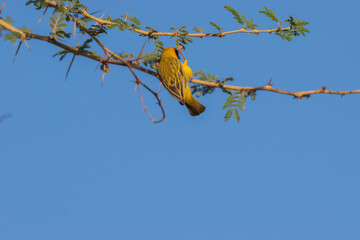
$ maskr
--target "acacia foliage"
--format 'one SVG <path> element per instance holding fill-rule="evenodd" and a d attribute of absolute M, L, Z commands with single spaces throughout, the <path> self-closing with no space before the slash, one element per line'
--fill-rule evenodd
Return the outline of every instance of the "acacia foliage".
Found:
<path fill-rule="evenodd" d="M 86 6 L 78 0 L 28 0 L 26 5 L 35 7 L 36 10 L 52 10 L 49 19 L 49 31 L 48 35 L 50 39 L 65 41 L 75 34 L 75 27 L 85 38 L 76 47 L 78 50 L 98 56 L 100 55 L 93 49 L 93 36 L 98 37 L 108 34 L 110 30 L 125 31 L 131 31 L 141 37 L 147 37 L 154 45 L 154 50 L 150 52 L 143 52 L 139 55 L 122 51 L 118 54 L 123 58 L 129 59 L 130 62 L 134 62 L 147 68 L 156 70 L 157 63 L 164 49 L 164 44 L 160 39 L 163 37 L 169 37 L 174 40 L 176 45 L 182 45 L 184 49 L 186 45 L 193 43 L 193 38 L 198 34 L 206 34 L 201 37 L 223 37 L 230 32 L 225 32 L 223 27 L 213 22 L 209 22 L 210 26 L 216 31 L 212 33 L 206 33 L 203 27 L 194 26 L 192 29 L 194 33 L 190 33 L 187 26 L 176 27 L 172 26 L 166 35 L 162 35 L 158 30 L 152 27 L 143 25 L 139 19 L 131 14 L 127 13 L 119 17 L 108 16 L 103 18 L 99 18 L 93 17 L 98 13 L 89 14 Z M 228 81 L 233 81 L 232 77 L 219 79 L 218 76 L 207 73 L 203 70 L 199 71 L 194 70 L 193 75 L 201 80 L 215 82 L 219 84 L 222 91 L 227 95 L 225 103 L 223 107 L 226 111 L 224 119 L 227 121 L 233 116 L 236 121 L 240 120 L 239 111 L 244 110 L 246 99 L 250 97 L 255 100 L 256 95 L 256 91 L 239 91 L 226 89 L 221 87 Z M 290 17 L 281 21 L 270 8 L 265 7 L 258 12 L 263 14 L 274 22 L 274 28 L 271 28 L 269 33 L 279 37 L 284 40 L 290 41 L 295 37 L 303 36 L 310 31 L 305 27 L 309 23 L 297 18 Z M 259 34 L 257 30 L 259 26 L 255 24 L 253 19 L 248 18 L 230 6 L 223 7 L 228 11 L 239 25 L 241 29 L 250 33 Z M 193 92 L 197 97 L 209 95 L 215 91 L 215 88 L 199 84 L 193 84 L 191 87 Z M 12 32 L 4 36 L 5 41 L 9 40 L 14 43 L 19 40 L 21 44 L 25 40 L 23 36 L 17 32 Z M 59 56 L 61 61 L 71 52 L 63 48 L 52 56 Z M 109 64 L 103 64 L 103 67 L 100 68 L 104 75 L 110 71 Z M 12 20 L 8 17 L 2 19 L 7 23 L 12 24 Z M 24 32 L 32 32 L 25 27 L 20 29 Z M 0 34 L 3 29 L 0 25 Z"/>

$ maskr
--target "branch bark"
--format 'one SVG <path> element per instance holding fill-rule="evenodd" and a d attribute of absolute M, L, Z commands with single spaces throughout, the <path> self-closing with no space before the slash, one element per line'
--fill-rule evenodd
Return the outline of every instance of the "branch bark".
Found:
<path fill-rule="evenodd" d="M 160 79 L 159 75 L 155 71 L 143 67 L 136 63 L 124 59 L 108 49 L 94 36 L 88 32 L 87 32 L 99 45 L 110 58 L 106 59 L 96 54 L 79 50 L 78 47 L 74 47 L 64 44 L 49 37 L 31 33 L 27 33 L 20 30 L 7 23 L 0 18 L 0 26 L 9 31 L 19 33 L 23 39 L 35 39 L 47 42 L 57 46 L 75 55 L 79 55 L 106 64 L 113 64 L 127 67 L 133 74 L 136 80 L 137 87 L 140 84 L 153 94 L 157 100 L 162 112 L 163 117 L 159 120 L 156 120 L 150 116 L 144 104 L 141 93 L 139 92 L 144 109 L 154 123 L 163 121 L 165 118 L 165 112 L 161 103 L 158 93 L 152 90 L 146 85 L 140 81 L 133 70 L 134 69 L 141 71 Z M 356 94 L 360 93 L 360 90 L 339 91 L 335 90 L 327 90 L 325 86 L 317 90 L 301 91 L 297 92 L 284 90 L 273 88 L 271 83 L 258 87 L 250 87 L 221 84 L 214 82 L 195 79 L 192 79 L 191 82 L 197 84 L 217 88 L 230 89 L 238 91 L 267 91 L 287 95 L 291 95 L 299 99 L 315 94 L 335 94 L 339 95 Z M 79 12 L 85 16 L 89 16 L 86 11 L 81 11 Z M 46 0 L 47 3 L 55 4 L 53 7 L 57 4 L 50 0 Z M 103 20 L 95 18 L 101 25 Z M 233 33 L 239 31 L 231 31 Z M 111 57 L 117 58 L 115 60 Z"/>
<path fill-rule="evenodd" d="M 117 65 L 129 67 L 146 73 L 160 79 L 159 75 L 154 71 L 143 67 L 135 63 L 123 59 L 123 61 L 119 61 L 111 59 L 104 59 L 97 55 L 87 52 L 80 51 L 79 49 L 72 47 L 50 38 L 46 36 L 39 35 L 30 33 L 26 33 L 8 24 L 0 19 L 0 26 L 2 26 L 6 29 L 13 32 L 17 32 L 24 36 L 28 39 L 36 39 L 48 42 L 72 53 L 76 55 L 80 55 L 94 60 L 98 62 L 102 61 L 104 63 Z M 201 80 L 196 79 L 192 79 L 191 82 L 197 84 L 218 88 L 230 89 L 240 91 L 268 91 L 281 94 L 287 95 L 291 95 L 295 97 L 300 99 L 305 96 L 316 94 L 333 94 L 340 95 L 355 94 L 359 94 L 360 90 L 349 90 L 345 91 L 337 90 L 327 90 L 325 86 L 316 90 L 300 91 L 290 91 L 273 88 L 271 84 L 267 84 L 263 86 L 257 87 L 251 87 L 231 85 L 224 84 L 224 85 L 219 84 L 219 83 Z"/>
<path fill-rule="evenodd" d="M 134 29 L 134 31 L 143 35 L 149 36 L 179 36 L 198 37 L 202 38 L 203 37 L 219 37 L 221 38 L 225 36 L 230 34 L 241 33 L 251 33 L 255 34 L 264 33 L 273 33 L 279 31 L 288 31 L 292 29 L 291 27 L 282 28 L 280 25 L 279 27 L 275 29 L 261 30 L 247 30 L 243 28 L 236 30 L 224 32 L 220 34 L 218 33 L 196 33 L 182 34 L 178 32 L 153 32 L 136 29 Z M 76 11 L 68 8 L 64 6 L 62 6 L 62 7 L 68 11 L 75 13 L 80 14 L 93 20 L 97 22 L 101 25 L 120 25 L 119 23 L 113 22 L 99 18 L 96 17 L 90 14 L 85 10 L 80 10 Z M 58 8 L 60 5 L 55 2 L 52 0 L 45 0 L 49 7 L 56 8 Z"/>

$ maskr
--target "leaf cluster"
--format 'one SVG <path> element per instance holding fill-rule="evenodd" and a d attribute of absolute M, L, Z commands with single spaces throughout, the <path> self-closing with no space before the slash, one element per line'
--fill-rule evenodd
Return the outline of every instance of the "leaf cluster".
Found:
<path fill-rule="evenodd" d="M 224 117 L 224 120 L 227 121 L 231 118 L 232 114 L 238 123 L 240 120 L 240 116 L 238 110 L 243 111 L 245 107 L 246 99 L 244 95 L 245 93 L 246 92 L 232 91 L 230 95 L 231 96 L 228 96 L 225 103 L 222 108 L 223 109 L 228 109 Z"/>
<path fill-rule="evenodd" d="M 291 30 L 280 30 L 275 32 L 276 35 L 287 41 L 291 41 L 292 37 L 296 37 L 300 36 L 300 34 L 305 37 L 305 33 L 309 33 L 310 31 L 304 26 L 308 25 L 308 22 L 303 21 L 300 19 L 295 19 L 290 15 L 289 14 L 289 18 L 283 21 L 289 23 L 291 27 Z M 281 28 L 282 23 L 281 22 L 272 10 L 267 8 L 268 7 L 263 7 L 266 9 L 264 10 L 260 10 L 259 12 L 264 14 L 272 20 L 278 23 L 278 24 Z"/>
<path fill-rule="evenodd" d="M 229 6 L 225 6 L 224 8 L 233 14 L 235 20 L 237 20 L 237 23 L 243 25 L 243 27 L 250 29 L 254 29 L 259 26 L 253 23 L 253 19 L 247 20 L 246 16 L 240 13 L 231 7 Z"/>
<path fill-rule="evenodd" d="M 141 29 L 141 21 L 136 17 L 128 13 L 118 18 L 112 19 L 111 15 L 104 19 L 111 24 L 100 24 L 87 17 L 82 15 L 83 11 L 87 11 L 85 6 L 78 0 L 56 0 L 57 5 L 51 14 L 49 26 L 52 30 L 48 37 L 56 40 L 69 38 L 72 33 L 65 30 L 68 28 L 67 22 L 74 21 L 82 34 L 90 34 L 97 37 L 107 33 L 107 31 L 115 28 L 120 31 L 130 30 L 134 33 Z M 198 79 L 219 84 L 220 89 L 228 95 L 223 108 L 227 110 L 224 118 L 227 122 L 233 115 L 237 123 L 240 119 L 239 110 L 243 111 L 247 97 L 256 98 L 256 91 L 234 91 L 221 87 L 228 81 L 232 81 L 233 77 L 219 79 L 218 76 L 203 71 L 193 71 L 193 76 L 198 78 Z M 134 60 L 134 54 L 123 52 L 119 55 L 123 58 L 127 58 L 131 61 L 136 61 L 145 66 L 153 69 L 157 69 L 156 63 L 160 60 L 161 55 L 164 49 L 164 43 L 159 40 L 159 36 L 155 35 L 158 31 L 151 27 L 146 26 L 147 34 L 140 34 L 140 36 L 145 36 L 154 41 L 154 50 L 147 53 L 143 53 Z M 293 37 L 303 36 L 310 31 L 305 27 L 308 23 L 300 19 L 296 19 L 291 16 L 283 22 L 290 25 L 291 30 L 281 30 L 281 22 L 272 10 L 265 7 L 258 12 L 264 14 L 278 25 L 278 29 L 274 29 L 273 33 L 285 40 L 291 41 Z M 190 36 L 186 25 L 179 28 L 171 27 L 170 30 L 174 34 L 169 38 L 175 40 L 175 44 L 184 46 L 194 42 Z M 225 10 L 229 11 L 238 24 L 242 25 L 243 29 L 255 29 L 259 26 L 254 24 L 252 19 L 248 20 L 246 16 L 229 6 L 224 6 Z M 192 84 L 191 89 L 192 93 L 198 97 L 213 93 L 216 88 L 198 84 Z M 84 43 L 76 48 L 80 51 L 90 53 L 99 56 L 91 48 L 92 38 L 88 38 Z M 25 5 L 34 5 L 37 10 L 39 10 L 47 7 L 47 3 L 43 0 L 28 0 Z M 5 36 L 5 40 L 10 40 L 15 43 L 17 39 L 24 40 L 21 34 L 14 32 Z M 216 36 L 223 37 L 223 27 L 211 21 L 209 25 L 217 29 Z M 103 75 L 111 71 L 107 61 L 101 63 L 101 68 Z M 60 57 L 60 61 L 64 59 L 70 51 L 62 50 L 53 55 Z M 205 33 L 203 27 L 194 27 L 193 31 L 197 33 Z M 7 18 L 4 20 L 11 24 L 11 20 Z M 23 28 L 23 31 L 27 32 L 31 30 Z M 0 32 L 3 30 L 0 26 Z M 92 27 L 88 28 L 89 24 Z M 209 35 L 214 36 L 214 34 Z"/>
<path fill-rule="evenodd" d="M 26 2 L 26 6 L 31 5 L 29 4 L 33 4 L 36 8 L 34 9 L 39 10 L 47 7 L 47 4 L 42 0 L 30 0 Z"/>
<path fill-rule="evenodd" d="M 288 41 L 292 40 L 292 37 L 296 37 L 300 35 L 305 36 L 305 33 L 309 33 L 310 31 L 304 27 L 310 23 L 303 21 L 300 19 L 295 19 L 290 15 L 289 14 L 289 19 L 286 19 L 285 22 L 288 22 L 292 28 L 292 30 L 287 32 L 281 31 L 276 34 L 280 36 L 280 37 Z"/>
<path fill-rule="evenodd" d="M 188 44 L 189 43 L 193 43 L 193 39 L 187 36 L 190 33 L 187 30 L 187 26 L 183 26 L 178 29 L 174 27 L 171 27 L 170 30 L 175 30 L 175 32 L 176 34 L 170 37 L 170 39 L 175 38 L 176 40 L 176 46 L 179 45 L 183 45 L 183 46 Z"/>
<path fill-rule="evenodd" d="M 16 42 L 19 38 L 22 41 L 26 40 L 25 39 L 22 34 L 21 34 L 17 32 L 13 32 L 6 34 L 4 38 L 4 41 L 8 41 L 9 39 L 12 43 L 16 43 Z M 2 20 L 4 21 L 10 25 L 12 25 L 13 21 L 8 17 L 6 17 Z M 22 31 L 26 33 L 31 33 L 31 31 L 30 29 L 26 27 L 21 27 L 23 28 L 18 28 Z M 0 27 L 0 35 L 1 37 L 1 33 L 4 29 L 1 25 Z"/>
<path fill-rule="evenodd" d="M 160 61 L 159 60 L 159 56 L 156 52 L 155 50 L 148 53 L 143 53 L 140 55 L 141 63 L 145 65 L 146 67 L 149 66 L 152 68 L 156 67 L 156 62 Z"/>
<path fill-rule="evenodd" d="M 66 21 L 66 17 L 65 15 L 60 13 L 58 15 L 54 10 L 54 12 L 50 18 L 50 21 L 49 26 L 52 30 L 52 31 L 49 35 L 50 38 L 52 39 L 59 40 L 60 38 L 64 39 L 65 38 L 70 38 L 71 34 L 70 32 L 66 32 L 65 29 L 67 26 Z"/>
<path fill-rule="evenodd" d="M 210 74 L 211 73 L 205 73 L 204 70 L 198 71 L 193 70 L 193 75 L 194 77 L 199 76 L 198 79 L 201 80 L 218 83 L 221 89 L 226 93 L 230 93 L 231 91 L 227 89 L 221 87 L 223 85 L 228 81 L 233 81 L 233 77 L 225 78 L 224 78 L 220 80 L 219 81 L 218 76 Z M 202 85 L 198 84 L 195 84 L 191 86 L 192 95 L 194 93 L 197 97 L 202 96 L 213 93 L 216 88 L 209 86 Z"/>

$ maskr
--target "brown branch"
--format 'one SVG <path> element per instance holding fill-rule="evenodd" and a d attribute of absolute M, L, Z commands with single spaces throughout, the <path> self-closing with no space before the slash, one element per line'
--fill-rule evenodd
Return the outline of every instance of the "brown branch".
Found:
<path fill-rule="evenodd" d="M 291 95 L 299 99 L 303 98 L 302 97 L 311 95 L 324 93 L 325 94 L 335 94 L 339 95 L 356 94 L 360 93 L 360 90 L 339 91 L 331 90 L 326 90 L 326 87 L 322 87 L 322 88 L 315 90 L 304 91 L 298 92 L 289 91 L 278 89 L 273 88 L 271 83 L 268 84 L 260 87 L 246 87 L 229 85 L 223 84 L 223 85 L 215 82 L 211 82 L 202 80 L 192 79 L 191 82 L 202 85 L 218 88 L 230 89 L 240 91 L 268 91 L 287 95 Z"/>
<path fill-rule="evenodd" d="M 138 90 L 139 94 L 144 110 L 147 114 L 149 118 L 154 122 L 152 123 L 158 123 L 164 120 L 165 120 L 165 112 L 160 99 L 158 95 L 159 94 L 157 91 L 157 93 L 152 90 L 146 85 L 140 81 L 140 82 L 137 83 L 142 85 L 149 91 L 154 95 L 157 100 L 161 110 L 162 110 L 162 118 L 159 120 L 154 119 L 150 114 L 147 109 L 143 100 L 143 98 L 139 87 Z M 135 89 L 136 91 L 136 88 Z"/>
<path fill-rule="evenodd" d="M 105 59 L 95 54 L 89 52 L 85 52 L 81 51 L 77 48 L 66 45 L 48 37 L 30 33 L 25 33 L 18 29 L 8 24 L 0 19 L 0 26 L 2 26 L 6 29 L 13 32 L 17 32 L 26 38 L 31 39 L 36 39 L 48 42 L 59 47 L 76 55 L 80 55 L 94 60 L 98 62 L 102 62 L 107 64 L 111 64 L 123 66 L 127 67 L 133 72 L 132 68 L 146 73 L 160 79 L 158 75 L 155 71 L 145 68 L 129 61 L 123 59 L 109 50 L 96 38 L 96 39 L 106 50 L 110 56 L 115 56 L 118 60 L 110 59 Z M 211 87 L 218 88 L 230 89 L 240 91 L 268 91 L 287 95 L 291 95 L 299 99 L 305 96 L 316 94 L 335 94 L 340 95 L 355 94 L 359 94 L 360 90 L 339 91 L 333 90 L 326 90 L 326 86 L 316 90 L 303 91 L 297 92 L 289 91 L 273 88 L 270 82 L 266 85 L 258 87 L 247 87 L 230 85 L 207 81 L 195 79 L 192 79 L 191 82 L 193 83 Z M 137 83 L 143 86 L 155 96 L 162 111 L 163 115 L 162 119 L 154 122 L 158 122 L 165 119 L 165 113 L 158 95 L 158 93 L 152 90 L 139 80 L 137 78 Z"/>
<path fill-rule="evenodd" d="M 128 28 L 126 29 L 130 30 L 134 30 L 134 31 L 143 35 L 150 36 L 176 36 L 178 35 L 192 37 L 218 37 L 222 38 L 227 35 L 231 34 L 240 33 L 252 33 L 256 34 L 263 33 L 273 33 L 279 31 L 289 31 L 293 28 L 289 27 L 283 28 L 280 25 L 279 27 L 275 29 L 261 30 L 247 30 L 244 28 L 237 30 L 229 31 L 221 33 L 222 34 L 216 33 L 196 33 L 182 34 L 178 32 L 153 32 L 136 29 Z M 80 14 L 93 20 L 97 22 L 101 25 L 120 25 L 119 23 L 113 22 L 99 18 L 96 17 L 90 14 L 85 10 L 74 10 L 63 6 L 61 7 L 68 11 L 75 13 Z M 57 8 L 61 5 L 59 4 L 58 4 L 52 0 L 45 0 L 45 3 L 47 3 L 49 7 Z"/>
<path fill-rule="evenodd" d="M 102 48 L 105 54 L 109 56 L 110 59 L 112 59 L 112 55 L 113 56 L 119 60 L 128 67 L 128 68 L 136 79 L 136 85 L 137 87 L 140 83 L 143 86 L 155 96 L 162 111 L 162 117 L 160 120 L 156 120 L 151 116 L 149 112 L 148 112 L 143 100 L 140 90 L 140 88 L 138 89 L 140 96 L 141 101 L 145 111 L 149 117 L 153 122 L 153 123 L 157 123 L 162 121 L 165 120 L 165 112 L 162 105 L 157 93 L 152 90 L 146 85 L 141 81 L 139 79 L 133 70 L 130 62 L 124 59 L 107 48 L 99 41 L 97 37 L 90 33 L 90 31 L 85 28 L 83 28 L 90 37 L 96 41 L 98 45 Z M 103 84 L 104 75 L 103 73 L 102 82 Z"/>
<path fill-rule="evenodd" d="M 157 93 L 152 90 L 145 84 L 141 82 L 133 70 L 133 68 L 144 72 L 159 78 L 156 72 L 142 67 L 137 64 L 130 63 L 108 49 L 94 36 L 86 29 L 85 29 L 88 34 L 95 40 L 105 53 L 104 57 L 101 58 L 97 55 L 87 52 L 80 51 L 77 46 L 76 48 L 66 45 L 48 37 L 30 33 L 26 33 L 8 24 L 0 19 L 0 26 L 2 26 L 6 29 L 13 32 L 19 32 L 25 38 L 42 40 L 51 43 L 64 49 L 74 54 L 73 59 L 77 55 L 79 55 L 95 60 L 99 62 L 103 62 L 105 64 L 114 64 L 123 66 L 127 66 L 134 76 L 136 80 L 136 84 L 140 84 L 153 94 L 157 101 L 160 108 L 162 112 L 162 116 L 160 120 L 156 120 L 150 116 L 151 120 L 155 123 L 161 122 L 161 121 L 165 120 L 165 111 L 163 107 L 160 99 Z M 108 55 L 110 59 L 104 60 L 105 55 Z M 112 56 L 116 57 L 120 62 L 113 59 L 112 60 Z M 148 115 L 149 114 L 145 108 Z"/>

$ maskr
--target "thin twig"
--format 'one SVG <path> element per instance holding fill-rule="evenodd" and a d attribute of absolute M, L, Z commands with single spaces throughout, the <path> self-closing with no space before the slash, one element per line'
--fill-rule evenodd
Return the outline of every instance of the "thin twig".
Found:
<path fill-rule="evenodd" d="M 145 87 L 148 91 L 152 93 L 158 102 L 158 104 L 162 112 L 162 118 L 160 120 L 156 120 L 153 118 L 151 116 L 148 112 L 146 107 L 143 101 L 142 96 L 140 92 L 140 88 L 138 88 L 138 89 L 140 96 L 141 101 L 145 111 L 150 118 L 153 122 L 154 123 L 158 123 L 164 120 L 165 120 L 165 113 L 164 109 L 162 105 L 162 103 L 157 93 L 152 90 L 146 85 L 143 82 L 139 81 L 138 84 L 140 84 Z"/>
<path fill-rule="evenodd" d="M 122 58 L 108 49 L 95 37 L 94 40 L 104 49 L 106 55 L 115 57 L 117 60 L 112 59 L 112 58 L 104 60 L 104 57 L 99 57 L 98 55 L 87 52 L 80 51 L 79 49 L 66 45 L 48 37 L 30 33 L 26 33 L 8 24 L 0 19 L 0 25 L 6 29 L 13 32 L 17 32 L 25 38 L 32 39 L 36 39 L 48 42 L 70 52 L 74 54 L 83 56 L 105 64 L 112 64 L 124 66 L 128 67 L 131 72 L 132 72 L 136 79 L 136 84 L 139 84 L 143 86 L 155 96 L 162 111 L 163 117 L 159 120 L 154 122 L 161 121 L 165 119 L 165 113 L 158 95 L 158 92 L 155 92 L 138 79 L 136 75 L 133 70 L 134 69 L 144 72 L 160 79 L 158 75 L 155 71 L 145 68 L 129 61 L 127 61 Z M 333 90 L 326 90 L 326 86 L 316 90 L 303 91 L 299 92 L 288 91 L 279 89 L 272 88 L 271 82 L 266 85 L 258 87 L 246 87 L 223 84 L 219 84 L 219 83 L 195 79 L 192 79 L 191 82 L 193 83 L 211 87 L 229 89 L 240 91 L 268 91 L 287 95 L 291 95 L 299 99 L 305 96 L 309 96 L 313 94 L 335 94 L 340 95 L 355 94 L 359 94 L 360 90 L 339 91 Z"/>
<path fill-rule="evenodd" d="M 247 30 L 244 28 L 237 30 L 229 31 L 221 33 L 222 34 L 216 33 L 191 33 L 183 35 L 178 32 L 152 32 L 136 29 L 132 29 L 128 28 L 129 30 L 133 30 L 136 32 L 146 36 L 174 36 L 178 35 L 192 37 L 218 37 L 222 38 L 227 35 L 231 34 L 240 33 L 251 33 L 255 34 L 264 33 L 273 33 L 279 31 L 289 31 L 293 28 L 289 27 L 284 28 L 280 27 L 279 28 L 266 30 Z M 93 20 L 97 22 L 101 25 L 120 25 L 119 23 L 113 22 L 95 17 L 84 10 L 75 10 L 62 6 L 66 10 L 71 12 L 80 14 Z M 52 0 L 44 0 L 48 5 L 50 7 L 56 8 L 60 6 L 60 4 L 58 4 Z"/>
<path fill-rule="evenodd" d="M 138 56 L 135 60 L 136 63 L 139 64 L 138 60 L 139 60 L 141 55 L 146 43 L 146 39 L 140 51 Z"/>
<path fill-rule="evenodd" d="M 112 56 L 113 56 L 119 60 L 128 67 L 128 68 L 136 79 L 136 85 L 137 87 L 140 83 L 143 86 L 155 96 L 158 101 L 159 107 L 161 108 L 163 116 L 160 120 L 156 120 L 153 118 L 151 116 L 147 110 L 145 104 L 143 104 L 143 106 L 146 112 L 150 118 L 153 122 L 153 123 L 157 123 L 163 121 L 165 118 L 165 112 L 161 103 L 161 101 L 158 96 L 157 93 L 152 90 L 146 85 L 141 81 L 139 79 L 133 70 L 132 67 L 131 62 L 127 61 L 104 46 L 97 37 L 93 35 L 90 31 L 85 28 L 83 28 L 86 33 L 102 48 L 104 52 L 109 58 L 113 60 Z M 105 72 L 103 68 L 102 82 L 103 84 L 104 74 Z M 143 102 L 142 96 L 140 92 L 139 91 L 141 100 Z"/>
<path fill-rule="evenodd" d="M 333 90 L 323 90 L 323 88 L 316 90 L 297 92 L 276 89 L 269 85 L 267 85 L 260 87 L 246 87 L 229 85 L 225 84 L 220 86 L 218 83 L 195 79 L 192 79 L 191 82 L 207 86 L 219 88 L 231 89 L 241 91 L 269 91 L 282 94 L 291 95 L 295 97 L 300 97 L 308 95 L 317 94 L 334 94 L 343 95 L 352 94 L 356 94 L 360 93 L 360 90 L 341 91 Z M 94 54 L 87 52 L 80 51 L 80 50 L 70 46 L 66 45 L 48 37 L 30 33 L 26 33 L 8 24 L 0 19 L 0 25 L 6 29 L 13 32 L 17 32 L 26 38 L 42 40 L 48 42 L 75 54 L 83 56 L 94 60 L 100 62 L 103 58 Z M 144 72 L 160 79 L 157 73 L 154 71 L 124 60 L 126 62 L 130 65 L 132 69 L 136 69 L 140 71 Z M 125 66 L 129 66 L 123 62 L 118 61 L 109 59 L 102 62 L 105 62 L 111 64 Z"/>
<path fill-rule="evenodd" d="M 268 91 L 287 95 L 291 95 L 299 99 L 303 98 L 302 97 L 311 95 L 316 94 L 335 94 L 340 95 L 355 94 L 359 94 L 360 90 L 339 91 L 331 90 L 326 90 L 326 86 L 319 89 L 315 90 L 304 91 L 298 92 L 289 91 L 278 89 L 273 88 L 271 84 L 269 84 L 259 87 L 246 87 L 229 85 L 223 84 L 224 85 L 215 82 L 203 81 L 205 80 L 192 79 L 191 82 L 202 85 L 218 88 L 230 89 L 240 91 Z"/>

